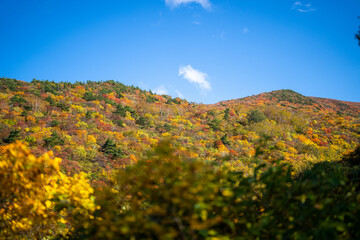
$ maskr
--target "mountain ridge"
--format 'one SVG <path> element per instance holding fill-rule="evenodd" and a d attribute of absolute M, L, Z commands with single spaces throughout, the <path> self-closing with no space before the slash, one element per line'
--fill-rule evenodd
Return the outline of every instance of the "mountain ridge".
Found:
<path fill-rule="evenodd" d="M 221 101 L 213 105 L 223 105 L 241 104 L 260 105 L 256 101 L 262 100 L 261 104 L 265 102 L 265 103 L 269 104 L 270 103 L 274 104 L 279 103 L 284 105 L 285 102 L 290 103 L 286 106 L 290 107 L 298 106 L 295 107 L 305 107 L 302 105 L 315 105 L 315 107 L 320 108 L 324 110 L 329 110 L 331 109 L 337 112 L 345 111 L 348 114 L 360 114 L 360 102 L 355 102 L 326 98 L 309 96 L 305 96 L 301 94 L 290 89 L 282 89 L 278 90 L 274 90 L 269 92 L 264 92 L 259 94 L 236 99 L 226 100 Z"/>

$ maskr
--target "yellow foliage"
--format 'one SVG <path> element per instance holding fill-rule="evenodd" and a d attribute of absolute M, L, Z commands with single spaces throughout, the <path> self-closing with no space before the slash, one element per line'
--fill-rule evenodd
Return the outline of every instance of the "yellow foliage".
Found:
<path fill-rule="evenodd" d="M 96 113 L 93 114 L 93 115 L 96 119 L 103 120 L 106 118 L 101 114 L 96 112 Z"/>
<path fill-rule="evenodd" d="M 59 151 L 61 151 L 61 147 L 57 145 L 57 146 L 54 147 L 54 150 Z"/>
<path fill-rule="evenodd" d="M 91 145 L 96 144 L 96 138 L 92 135 L 88 135 L 87 138 L 87 143 Z"/>
<path fill-rule="evenodd" d="M 13 108 L 14 112 L 19 113 L 23 112 L 22 111 L 22 108 L 18 107 L 15 107 Z M 17 115 L 19 115 L 18 113 Z"/>
<path fill-rule="evenodd" d="M 31 132 L 36 133 L 40 131 L 41 131 L 42 128 L 39 126 L 34 126 L 36 127 L 32 127 L 31 130 L 30 128 Z"/>
<path fill-rule="evenodd" d="M 302 142 L 307 145 L 316 145 L 314 142 L 307 138 L 303 135 L 298 135 L 297 138 Z"/>
<path fill-rule="evenodd" d="M 0 119 L 0 123 L 2 123 L 8 126 L 9 127 L 13 126 L 13 125 L 17 124 L 17 123 L 16 119 Z"/>
<path fill-rule="evenodd" d="M 76 158 L 78 159 L 85 160 L 86 158 L 87 152 L 84 146 L 82 145 L 80 145 L 76 147 L 75 148 L 73 151 L 75 155 Z"/>
<path fill-rule="evenodd" d="M 9 94 L 5 93 L 0 93 L 0 100 L 9 99 L 10 99 Z"/>
<path fill-rule="evenodd" d="M 129 156 L 131 163 L 136 164 L 137 162 L 137 160 L 135 156 L 134 155 L 130 155 L 130 158 Z"/>
<path fill-rule="evenodd" d="M 130 112 L 126 111 L 126 115 L 125 119 L 132 121 L 134 121 L 136 120 L 132 117 Z"/>
<path fill-rule="evenodd" d="M 164 137 L 171 137 L 171 134 L 167 132 L 164 133 L 163 132 L 161 136 Z"/>
<path fill-rule="evenodd" d="M 89 184 L 84 173 L 68 177 L 60 171 L 61 158 L 54 158 L 52 152 L 46 153 L 38 158 L 33 155 L 24 143 L 18 142 L 8 145 L 2 149 L 4 153 L 0 158 L 0 197 L 2 200 L 2 204 L 0 212 L 0 239 L 34 239 L 40 235 L 44 237 L 53 233 L 64 234 L 68 231 L 65 227 L 60 228 L 58 224 L 65 223 L 71 224 L 74 216 L 90 216 L 96 207 L 92 196 L 93 190 Z M 61 209 L 61 212 L 56 212 L 55 209 Z"/>
<path fill-rule="evenodd" d="M 79 121 L 75 126 L 82 129 L 87 129 L 88 128 L 88 124 L 86 122 L 80 121 Z"/>
<path fill-rule="evenodd" d="M 218 148 L 219 152 L 221 155 L 222 156 L 224 156 L 229 153 L 229 151 L 225 145 L 221 144 L 219 144 L 217 148 Z"/>
<path fill-rule="evenodd" d="M 276 145 L 277 148 L 281 150 L 285 150 L 286 148 L 286 144 L 283 142 L 278 142 Z"/>
<path fill-rule="evenodd" d="M 42 113 L 43 112 L 37 111 L 33 113 L 34 117 L 39 118 L 44 117 L 44 114 Z"/>
<path fill-rule="evenodd" d="M 85 113 L 85 110 L 82 106 L 78 105 L 73 105 L 73 103 L 70 107 L 70 108 L 75 110 L 76 112 L 81 113 Z"/>

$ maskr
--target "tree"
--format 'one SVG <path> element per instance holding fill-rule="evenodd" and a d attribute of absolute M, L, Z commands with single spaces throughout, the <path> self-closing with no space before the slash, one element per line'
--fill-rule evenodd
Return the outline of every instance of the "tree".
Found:
<path fill-rule="evenodd" d="M 117 144 L 115 143 L 110 139 L 107 139 L 107 140 L 103 146 L 101 147 L 100 151 L 104 152 L 104 153 L 112 156 L 112 158 L 115 158 L 122 157 L 123 153 L 121 149 L 115 145 Z"/>
<path fill-rule="evenodd" d="M 219 131 L 220 129 L 221 120 L 217 118 L 214 118 L 214 119 L 210 121 L 207 123 L 212 130 L 215 131 Z"/>
<path fill-rule="evenodd" d="M 359 25 L 359 29 L 358 33 L 355 34 L 355 37 L 358 41 L 360 47 L 360 27 Z M 359 18 L 360 20 L 360 17 L 358 17 Z"/>
<path fill-rule="evenodd" d="M 150 123 L 149 119 L 143 116 L 142 116 L 136 120 L 136 124 L 137 124 L 142 128 L 148 128 L 150 124 Z"/>
<path fill-rule="evenodd" d="M 249 123 L 256 123 L 261 122 L 267 119 L 263 112 L 257 109 L 253 110 L 251 110 L 248 114 L 247 118 Z"/>
<path fill-rule="evenodd" d="M 45 147 L 53 147 L 59 145 L 64 145 L 64 140 L 59 136 L 57 132 L 53 132 L 51 136 L 47 138 L 45 138 L 43 139 L 45 143 L 44 144 Z"/>
<path fill-rule="evenodd" d="M 225 145 L 230 145 L 230 141 L 228 139 L 228 134 L 225 134 L 225 135 L 221 137 L 221 142 Z"/>
<path fill-rule="evenodd" d="M 93 101 L 97 99 L 97 98 L 93 93 L 89 92 L 85 92 L 84 96 L 83 97 L 84 100 L 89 101 Z"/>
<path fill-rule="evenodd" d="M 122 117 L 126 117 L 126 110 L 120 103 L 118 106 L 117 104 L 117 109 L 113 112 L 114 114 L 119 115 Z"/>
<path fill-rule="evenodd" d="M 3 142 L 6 143 L 12 143 L 16 141 L 14 140 L 19 140 L 20 138 L 20 134 L 21 130 L 18 130 L 15 129 L 11 130 L 11 131 L 8 137 L 3 138 Z"/>
<path fill-rule="evenodd" d="M 93 190 L 86 179 L 84 173 L 76 174 L 72 177 L 68 177 L 60 171 L 61 158 L 54 158 L 51 151 L 39 157 L 33 156 L 25 144 L 18 141 L 3 148 L 4 152 L 0 157 L 0 239 L 48 239 L 49 236 L 68 234 L 71 225 L 76 222 L 77 217 L 90 217 L 95 210 L 94 198 L 92 196 Z"/>
<path fill-rule="evenodd" d="M 231 109 L 227 108 L 226 109 L 224 112 L 224 118 L 225 120 L 229 120 L 229 110 Z"/>

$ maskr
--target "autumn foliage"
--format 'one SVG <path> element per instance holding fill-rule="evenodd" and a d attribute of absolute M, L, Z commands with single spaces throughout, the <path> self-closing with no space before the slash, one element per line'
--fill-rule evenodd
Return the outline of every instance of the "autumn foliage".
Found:
<path fill-rule="evenodd" d="M 3 238 L 38 239 L 56 237 L 110 239 L 120 235 L 123 239 L 140 238 L 186 239 L 196 235 L 196 239 L 228 238 L 251 239 L 262 238 L 307 239 L 312 236 L 349 239 L 358 235 L 354 225 L 357 221 L 359 197 L 356 192 L 358 171 L 357 160 L 360 141 L 360 104 L 336 100 L 304 96 L 291 90 L 280 90 L 209 105 L 193 103 L 166 95 L 159 95 L 114 81 L 60 82 L 34 80 L 30 83 L 8 78 L 0 78 L 0 174 L 1 188 L 0 232 Z M 288 206 L 287 211 L 282 210 L 282 206 Z M 339 201 L 345 199 L 346 206 Z M 96 204 L 102 207 L 96 211 Z"/>
<path fill-rule="evenodd" d="M 70 224 L 78 217 L 83 216 L 90 217 L 95 208 L 94 198 L 92 196 L 93 191 L 83 173 L 72 176 L 67 176 L 60 171 L 60 165 L 61 159 L 53 157 L 53 153 L 49 152 L 39 157 L 35 157 L 26 146 L 20 142 L 17 142 L 2 148 L 2 155 L 0 158 L 0 197 L 1 201 L 0 218 L 0 239 L 44 238 L 48 236 L 67 234 L 70 228 L 65 225 Z"/>

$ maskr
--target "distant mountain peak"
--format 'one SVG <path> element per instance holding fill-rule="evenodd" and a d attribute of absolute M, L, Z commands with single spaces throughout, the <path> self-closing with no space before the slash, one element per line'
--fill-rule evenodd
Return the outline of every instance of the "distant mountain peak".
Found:
<path fill-rule="evenodd" d="M 271 91 L 273 92 L 264 93 L 264 94 L 269 96 L 270 99 L 274 99 L 273 98 L 277 99 L 277 101 L 282 102 L 287 102 L 296 104 L 307 105 L 312 105 L 315 103 L 312 99 L 290 89 L 280 89 L 282 90 Z"/>

